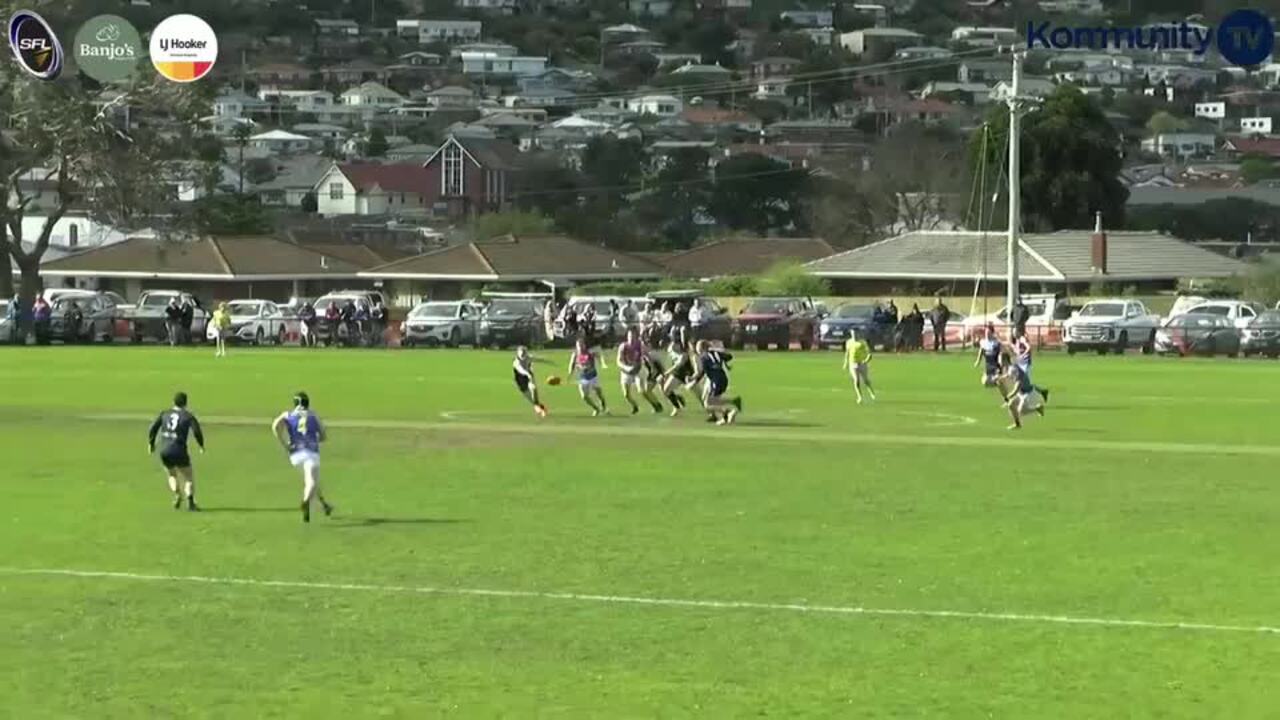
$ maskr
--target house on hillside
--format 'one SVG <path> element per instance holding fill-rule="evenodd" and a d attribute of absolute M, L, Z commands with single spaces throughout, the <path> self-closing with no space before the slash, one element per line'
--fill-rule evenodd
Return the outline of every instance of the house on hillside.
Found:
<path fill-rule="evenodd" d="M 525 163 L 517 148 L 506 140 L 463 137 L 452 134 L 424 164 L 427 177 L 426 201 L 434 214 L 452 217 L 463 217 L 476 214 L 503 210 L 508 207 L 522 178 Z"/>
<path fill-rule="evenodd" d="M 406 103 L 405 97 L 377 82 L 370 82 L 363 83 L 356 87 L 348 89 L 339 96 L 339 101 L 344 105 L 365 107 L 384 108 L 392 108 Z"/>
<path fill-rule="evenodd" d="M 312 195 L 321 178 L 333 164 L 332 160 L 318 155 L 298 155 L 274 161 L 275 176 L 270 180 L 258 184 L 253 187 L 253 193 L 263 205 L 275 207 L 301 208 L 307 195 Z"/>
<path fill-rule="evenodd" d="M 631 15 L 642 18 L 664 18 L 670 15 L 675 5 L 674 0 L 626 0 L 626 7 Z"/>
<path fill-rule="evenodd" d="M 833 11 L 829 10 L 790 10 L 781 12 L 779 17 L 783 22 L 799 28 L 828 28 L 834 25 Z"/>
<path fill-rule="evenodd" d="M 255 67 L 248 72 L 249 77 L 261 87 L 296 87 L 309 82 L 314 73 L 310 68 L 296 63 L 266 63 Z"/>
<path fill-rule="evenodd" d="M 542 56 L 508 56 L 485 52 L 464 52 L 461 56 L 463 75 L 485 78 L 496 78 L 534 76 L 540 75 L 547 70 L 547 58 Z"/>
<path fill-rule="evenodd" d="M 317 19 L 313 21 L 314 33 L 314 49 L 316 54 L 323 57 L 340 58 L 354 56 L 358 47 L 360 36 L 360 27 L 355 21 L 344 19 Z"/>
<path fill-rule="evenodd" d="M 417 34 L 418 41 L 422 44 L 429 44 L 438 42 L 455 43 L 475 42 L 481 39 L 482 33 L 482 22 L 465 20 L 421 20 Z"/>
<path fill-rule="evenodd" d="M 455 4 L 459 9 L 468 10 L 473 10 L 505 15 L 510 15 L 514 14 L 518 11 L 519 5 L 518 0 L 455 0 Z"/>
<path fill-rule="evenodd" d="M 248 145 L 273 155 L 283 155 L 303 153 L 316 149 L 317 143 L 315 139 L 308 136 L 281 130 L 273 130 L 251 136 L 248 141 Z"/>
<path fill-rule="evenodd" d="M 800 60 L 788 57 L 771 56 L 757 60 L 751 63 L 750 70 L 750 76 L 754 79 L 760 80 L 781 77 L 788 77 L 796 72 L 797 68 L 802 64 Z"/>
<path fill-rule="evenodd" d="M 364 82 L 381 82 L 386 80 L 389 74 L 384 66 L 366 59 L 356 59 L 346 63 L 322 68 L 320 74 L 323 80 L 331 85 L 342 86 L 348 86 Z"/>
<path fill-rule="evenodd" d="M 626 104 L 627 110 L 635 114 L 669 118 L 678 116 L 683 110 L 683 103 L 677 96 L 656 94 L 654 95 L 645 95 L 627 99 Z"/>
<path fill-rule="evenodd" d="M 840 46 L 855 56 L 890 57 L 898 49 L 918 45 L 924 40 L 924 36 L 917 32 L 903 28 L 865 28 L 865 29 L 842 33 L 839 37 Z"/>
<path fill-rule="evenodd" d="M 348 215 L 427 214 L 431 208 L 427 198 L 430 183 L 427 172 L 422 165 L 414 164 L 334 163 L 314 186 L 317 202 L 317 212 L 323 216 Z"/>
<path fill-rule="evenodd" d="M 437 110 L 459 110 L 476 108 L 480 99 L 472 89 L 456 86 L 445 86 L 427 92 L 424 99 L 427 106 Z"/>

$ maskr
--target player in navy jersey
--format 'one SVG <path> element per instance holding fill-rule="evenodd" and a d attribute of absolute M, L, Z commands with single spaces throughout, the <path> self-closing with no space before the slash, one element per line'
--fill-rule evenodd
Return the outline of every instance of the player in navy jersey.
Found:
<path fill-rule="evenodd" d="M 711 349 L 707 341 L 701 340 L 696 343 L 695 350 L 697 355 L 696 372 L 692 382 L 705 381 L 703 392 L 703 404 L 709 415 L 707 421 L 722 424 L 732 423 L 741 412 L 742 404 L 740 396 L 727 400 L 724 395 L 729 386 L 729 368 L 733 357 L 730 353 Z"/>
<path fill-rule="evenodd" d="M 997 385 L 1004 364 L 1005 350 L 996 333 L 994 326 L 989 324 L 986 328 L 985 334 L 979 345 L 978 355 L 973 366 L 983 364 L 984 368 L 981 383 L 988 388 Z"/>
<path fill-rule="evenodd" d="M 304 486 L 301 508 L 304 522 L 310 522 L 310 510 L 313 498 L 319 501 L 326 516 L 331 515 L 334 508 L 324 499 L 319 480 L 320 444 L 326 440 L 326 433 L 319 417 L 311 411 L 309 397 L 305 392 L 299 392 L 294 398 L 294 409 L 280 415 L 272 424 L 272 432 L 287 450 L 291 464 L 302 469 Z"/>
<path fill-rule="evenodd" d="M 188 511 L 199 511 L 194 494 L 194 476 L 188 446 L 189 438 L 193 436 L 203 455 L 204 449 L 204 439 L 201 427 L 196 417 L 187 410 L 188 398 L 185 392 L 179 392 L 174 395 L 173 407 L 160 413 L 150 427 L 148 435 L 148 455 L 155 453 L 157 437 L 163 442 L 159 456 L 167 475 L 169 487 L 173 495 L 173 508 L 180 509 L 185 495 Z M 179 476 L 183 481 L 182 487 L 179 486 Z"/>
<path fill-rule="evenodd" d="M 1015 335 L 1012 345 L 1015 357 L 1015 363 L 1024 373 L 1031 382 L 1032 358 L 1032 346 L 1025 331 Z M 1048 402 L 1050 392 L 1048 388 L 1032 384 L 1035 390 L 1040 394 L 1044 402 Z"/>

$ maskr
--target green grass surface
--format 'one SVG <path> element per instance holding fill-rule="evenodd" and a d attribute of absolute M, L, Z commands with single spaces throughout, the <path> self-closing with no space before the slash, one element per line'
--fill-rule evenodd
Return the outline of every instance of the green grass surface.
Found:
<path fill-rule="evenodd" d="M 1273 717 L 1280 705 L 1280 635 L 1246 628 L 1280 626 L 1275 419 L 1280 363 L 1046 356 L 1037 359 L 1037 381 L 1054 389 L 1048 415 L 1014 436 L 992 392 L 979 387 L 969 356 L 878 356 L 872 367 L 882 400 L 855 407 L 835 354 L 740 354 L 732 378 L 747 402 L 742 426 L 716 429 L 691 417 L 589 418 L 569 387 L 544 388 L 553 417 L 538 422 L 512 389 L 506 353 L 236 350 L 223 361 L 201 348 L 0 349 L 0 630 L 0 716 L 7 717 L 929 717 Z M 188 391 L 209 435 L 209 454 L 195 457 L 203 514 L 174 512 L 158 465 L 144 454 L 146 426 L 177 388 Z M 332 428 L 322 476 L 339 514 L 304 527 L 296 514 L 301 482 L 269 435 L 268 423 L 301 388 Z M 1083 624 L 1042 619 L 811 611 L 814 607 L 1047 616 L 1240 626 L 1241 630 Z M 23 568 L 284 582 L 279 585 L 18 573 Z M 610 596 L 723 604 L 618 602 Z M 616 410 L 619 405 L 612 369 L 604 384 Z"/>

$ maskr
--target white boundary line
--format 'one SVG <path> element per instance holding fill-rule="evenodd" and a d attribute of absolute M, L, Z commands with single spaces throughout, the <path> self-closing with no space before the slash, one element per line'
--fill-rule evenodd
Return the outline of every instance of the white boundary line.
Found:
<path fill-rule="evenodd" d="M 632 424 L 624 431 L 630 436 L 692 439 L 707 438 L 756 442 L 820 443 L 866 445 L 906 445 L 914 447 L 951 447 L 1007 449 L 1013 447 L 1053 450 L 1093 450 L 1101 452 L 1158 453 L 1207 457 L 1236 455 L 1243 456 L 1280 457 L 1280 445 L 1245 445 L 1142 441 L 1072 439 L 1036 436 L 987 435 L 951 436 L 832 431 L 808 428 L 751 427 L 749 415 L 744 423 L 736 426 L 708 428 L 698 424 L 665 423 L 661 425 Z M 356 419 L 325 419 L 326 427 L 338 429 L 415 431 L 482 431 L 518 434 L 616 436 L 620 426 L 615 422 L 601 422 L 584 416 L 579 423 L 557 422 L 554 415 L 551 421 L 505 422 L 451 421 L 442 419 L 424 421 Z M 270 427 L 270 418 L 238 416 L 201 416 L 203 425 L 252 426 Z M 103 422 L 151 422 L 153 416 L 139 413 L 103 413 L 71 416 L 79 420 Z"/>
<path fill-rule="evenodd" d="M 968 620 L 1002 622 L 1133 628 L 1206 632 L 1280 635 L 1280 627 L 1073 616 L 1038 614 L 882 608 L 723 600 L 704 600 L 578 593 L 464 588 L 273 580 L 247 578 L 190 576 L 50 568 L 24 568 L 0 567 L 0 574 L 16 576 L 71 577 L 83 579 L 111 579 L 133 581 L 357 592 L 521 599 L 720 610 L 740 610 L 829 615 L 843 615 Z"/>

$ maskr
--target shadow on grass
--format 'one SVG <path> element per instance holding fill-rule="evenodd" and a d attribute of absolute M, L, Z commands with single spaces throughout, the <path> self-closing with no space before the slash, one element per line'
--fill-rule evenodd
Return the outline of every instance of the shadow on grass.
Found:
<path fill-rule="evenodd" d="M 746 420 L 736 421 L 735 425 L 747 427 L 778 427 L 801 428 L 812 428 L 823 427 L 822 425 L 815 423 L 781 419 L 757 419 L 753 420 Z"/>
<path fill-rule="evenodd" d="M 200 509 L 202 513 L 278 513 L 299 512 L 299 507 L 207 507 L 202 505 Z"/>
<path fill-rule="evenodd" d="M 375 527 L 389 525 L 444 525 L 469 523 L 471 520 L 443 518 L 420 518 L 402 517 L 398 518 L 384 517 L 339 517 L 334 519 L 333 526 L 338 527 L 350 528 Z"/>

